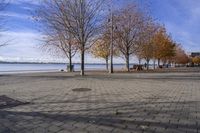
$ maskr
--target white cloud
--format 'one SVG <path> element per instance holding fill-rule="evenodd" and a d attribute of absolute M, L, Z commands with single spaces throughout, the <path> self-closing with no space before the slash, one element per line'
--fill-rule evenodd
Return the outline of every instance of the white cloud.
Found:
<path fill-rule="evenodd" d="M 21 19 L 30 20 L 34 20 L 33 16 L 25 14 L 21 14 L 13 12 L 3 11 L 4 12 L 0 12 L 0 16 L 5 18 L 8 17 L 16 18 Z"/>
<path fill-rule="evenodd" d="M 61 62 L 65 63 L 67 60 L 67 62 L 69 61 L 65 58 L 53 56 L 41 50 L 41 46 L 42 40 L 43 35 L 38 33 L 39 32 L 30 32 L 32 31 L 26 32 L 14 32 L 8 31 L 2 33 L 3 39 L 2 37 L 1 41 L 9 40 L 7 39 L 12 39 L 12 40 L 9 45 L 0 48 L 0 61 L 15 61 L 22 62 L 26 61 L 37 62 Z M 95 58 L 91 55 L 90 54 L 86 54 L 85 58 L 85 62 L 88 63 L 105 63 L 105 61 L 103 59 Z M 74 63 L 80 63 L 80 56 L 78 52 L 77 54 L 73 59 Z M 115 63 L 120 63 L 124 62 L 124 60 L 120 58 L 116 58 L 114 59 Z M 136 60 L 132 60 L 130 61 L 134 61 Z"/>
<path fill-rule="evenodd" d="M 17 38 L 19 37 L 25 39 L 30 38 L 37 39 L 41 38 L 41 34 L 40 34 L 37 32 L 28 31 L 24 32 L 17 32 L 11 31 L 7 31 L 5 32 L 1 32 L 1 35 L 6 36 L 11 36 Z"/>
<path fill-rule="evenodd" d="M 36 57 L 41 56 L 41 52 L 40 51 L 37 47 L 40 43 L 39 39 L 40 40 L 42 36 L 42 35 L 38 33 L 30 32 L 3 32 L 2 35 L 3 36 L 1 40 L 2 42 L 6 40 L 11 40 L 9 45 L 6 46 L 1 48 L 0 51 L 0 55 L 6 57 Z"/>
<path fill-rule="evenodd" d="M 9 2 L 16 4 L 28 3 L 36 5 L 39 5 L 41 0 L 12 0 Z"/>

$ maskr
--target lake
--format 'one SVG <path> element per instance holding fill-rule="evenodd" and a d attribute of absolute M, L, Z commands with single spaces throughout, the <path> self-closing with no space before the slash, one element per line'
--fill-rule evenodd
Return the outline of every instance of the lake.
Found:
<path fill-rule="evenodd" d="M 66 64 L 22 64 L 8 63 L 0 63 L 0 73 L 17 73 L 34 72 L 41 72 L 60 71 L 62 69 L 66 70 Z M 85 70 L 106 70 L 106 65 L 104 64 L 85 64 Z M 114 69 L 118 69 L 116 70 L 122 69 L 126 66 L 122 64 L 115 64 L 114 67 Z M 80 64 L 75 64 L 74 66 L 74 70 L 76 71 L 80 71 Z"/>

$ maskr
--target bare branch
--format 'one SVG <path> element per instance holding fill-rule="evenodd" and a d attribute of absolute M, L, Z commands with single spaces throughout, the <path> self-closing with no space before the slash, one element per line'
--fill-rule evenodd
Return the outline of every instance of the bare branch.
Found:
<path fill-rule="evenodd" d="M 75 54 L 70 51 L 73 49 L 75 53 L 78 49 L 81 53 L 82 60 L 81 58 L 81 60 L 82 64 L 81 69 L 83 73 L 81 74 L 84 74 L 84 52 L 92 46 L 97 39 L 97 37 L 101 30 L 101 22 L 102 4 L 105 0 L 49 0 L 43 2 L 42 10 L 40 10 L 39 14 L 42 19 L 41 20 L 45 25 L 46 29 L 49 33 L 46 35 L 55 36 L 52 38 L 56 38 L 57 43 L 59 39 L 59 48 L 67 53 L 68 53 L 67 57 L 72 58 L 70 57 Z M 75 42 L 75 44 L 71 45 L 71 41 Z"/>

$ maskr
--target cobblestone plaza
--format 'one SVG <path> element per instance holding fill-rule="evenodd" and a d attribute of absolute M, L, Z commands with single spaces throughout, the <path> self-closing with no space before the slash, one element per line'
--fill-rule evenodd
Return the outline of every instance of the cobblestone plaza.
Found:
<path fill-rule="evenodd" d="M 200 73 L 133 73 L 127 74 L 123 73 L 119 73 L 111 75 L 105 74 L 88 73 L 88 75 L 84 77 L 78 76 L 77 72 L 73 74 L 61 73 L 41 73 L 29 74 L 7 75 L 0 75 L 0 133 L 18 132 L 21 133 L 43 133 L 47 132 L 56 133 L 200 133 Z"/>

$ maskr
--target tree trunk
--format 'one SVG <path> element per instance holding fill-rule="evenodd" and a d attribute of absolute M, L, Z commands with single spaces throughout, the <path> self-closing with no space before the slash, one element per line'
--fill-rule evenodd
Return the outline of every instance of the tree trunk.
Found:
<path fill-rule="evenodd" d="M 149 70 L 149 61 L 151 60 L 147 59 L 147 70 Z"/>
<path fill-rule="evenodd" d="M 139 64 L 140 66 L 141 64 L 141 58 L 138 58 Z"/>
<path fill-rule="evenodd" d="M 154 71 L 156 68 L 156 60 L 154 58 L 153 63 Z"/>
<path fill-rule="evenodd" d="M 108 65 L 108 57 L 104 60 L 106 60 L 106 69 L 108 72 L 109 67 L 108 69 L 109 66 Z"/>
<path fill-rule="evenodd" d="M 158 59 L 158 68 L 160 65 L 160 59 Z"/>
<path fill-rule="evenodd" d="M 130 71 L 129 62 L 129 55 L 127 53 L 126 58 L 126 68 L 128 72 Z"/>
<path fill-rule="evenodd" d="M 72 56 L 70 51 L 69 53 L 69 65 L 70 69 L 69 67 L 70 72 L 74 71 L 72 69 Z"/>
<path fill-rule="evenodd" d="M 166 63 L 164 61 L 162 65 L 165 69 L 166 66 Z"/>
<path fill-rule="evenodd" d="M 85 52 L 83 48 L 81 51 L 81 70 L 80 75 L 83 76 L 84 76 L 84 52 Z"/>

